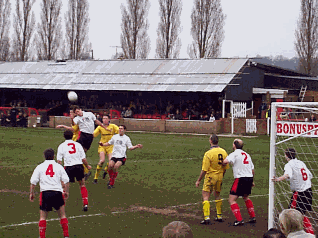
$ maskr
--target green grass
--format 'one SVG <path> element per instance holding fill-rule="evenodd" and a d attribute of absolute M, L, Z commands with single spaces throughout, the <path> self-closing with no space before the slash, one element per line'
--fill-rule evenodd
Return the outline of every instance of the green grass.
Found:
<path fill-rule="evenodd" d="M 225 228 L 218 229 L 214 226 L 205 227 L 198 224 L 202 217 L 201 198 L 201 189 L 195 188 L 195 182 L 201 170 L 202 157 L 209 148 L 208 136 L 164 134 L 134 133 L 128 132 L 133 144 L 142 143 L 145 148 L 128 152 L 128 159 L 125 166 L 121 167 L 114 189 L 107 190 L 107 181 L 100 178 L 98 185 L 92 185 L 92 176 L 87 182 L 90 207 L 87 213 L 81 212 L 82 204 L 78 184 L 71 184 L 70 195 L 66 205 L 67 217 L 76 217 L 69 219 L 70 232 L 73 237 L 161 237 L 162 228 L 170 222 L 176 220 L 182 220 L 190 224 L 196 237 L 243 237 L 236 231 L 231 232 Z M 36 237 L 38 233 L 38 224 L 4 227 L 9 225 L 30 222 L 37 222 L 39 218 L 38 199 L 35 203 L 28 202 L 28 194 L 31 176 L 34 168 L 44 160 L 42 152 L 51 146 L 55 151 L 59 144 L 64 141 L 62 131 L 53 129 L 33 128 L 2 128 L 0 130 L 1 155 L 0 164 L 0 179 L 1 183 L 0 202 L 0 237 Z M 251 155 L 256 171 L 255 181 L 256 185 L 253 191 L 253 195 L 260 195 L 253 199 L 255 208 L 266 218 L 267 210 L 269 150 L 269 139 L 266 135 L 255 138 L 244 138 L 245 145 L 244 149 Z M 48 222 L 47 229 L 47 237 L 62 237 L 62 231 L 58 220 Z M 98 160 L 97 147 L 98 137 L 87 154 L 88 161 L 93 167 L 94 174 Z M 226 199 L 233 180 L 231 168 L 225 176 L 221 196 Z M 220 146 L 230 153 L 232 149 L 233 138 L 220 137 Z M 249 233 L 246 237 L 259 236 L 266 230 L 267 224 L 264 224 L 264 230 L 244 228 Z M 233 221 L 234 217 L 230 212 L 228 203 L 224 201 L 223 206 L 228 221 Z M 51 212 L 48 219 L 57 218 L 57 213 Z M 214 216 L 213 205 L 211 203 L 211 216 Z M 240 200 L 241 209 L 246 209 Z M 172 209 L 178 213 L 169 213 Z M 81 215 L 92 215 L 86 218 Z M 186 206 L 181 206 L 185 204 L 193 204 Z M 152 208 L 157 210 L 144 210 Z"/>

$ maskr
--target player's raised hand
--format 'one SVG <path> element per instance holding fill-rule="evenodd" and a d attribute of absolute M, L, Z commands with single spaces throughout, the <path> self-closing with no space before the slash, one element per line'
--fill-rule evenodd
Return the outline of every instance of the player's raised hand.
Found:
<path fill-rule="evenodd" d="M 56 128 L 63 128 L 65 126 L 63 125 L 57 125 Z"/>
<path fill-rule="evenodd" d="M 143 148 L 143 145 L 142 144 L 138 144 L 137 147 L 139 148 Z"/>

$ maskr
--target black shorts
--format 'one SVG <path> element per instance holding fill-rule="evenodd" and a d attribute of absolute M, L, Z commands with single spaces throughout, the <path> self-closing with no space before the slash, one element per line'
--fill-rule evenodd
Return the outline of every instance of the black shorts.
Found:
<path fill-rule="evenodd" d="M 116 163 L 117 161 L 121 161 L 123 166 L 124 165 L 125 165 L 126 158 L 125 157 L 121 158 L 117 158 L 113 157 L 110 159 Z"/>
<path fill-rule="evenodd" d="M 307 210 L 308 211 L 312 211 L 312 189 L 310 188 L 302 192 L 299 192 L 295 191 L 292 196 L 291 199 L 289 206 L 289 208 L 293 208 L 299 211 L 303 214 L 305 214 Z"/>
<path fill-rule="evenodd" d="M 54 208 L 55 210 L 59 210 L 61 206 L 65 205 L 65 204 L 62 192 L 58 191 L 44 191 L 40 193 L 40 210 L 46 211 L 50 211 L 54 210 L 51 208 Z"/>
<path fill-rule="evenodd" d="M 234 181 L 231 189 L 230 192 L 231 195 L 242 196 L 250 195 L 251 194 L 251 190 L 253 185 L 253 177 L 243 177 L 239 178 L 236 178 Z"/>
<path fill-rule="evenodd" d="M 78 164 L 78 165 L 69 166 L 65 166 L 65 170 L 70 180 L 70 182 L 74 183 L 75 181 L 75 177 L 77 181 L 81 181 L 84 177 L 84 166 L 82 164 Z"/>
<path fill-rule="evenodd" d="M 81 144 L 84 149 L 89 150 L 93 141 L 94 137 L 93 138 L 93 134 L 89 134 L 84 132 L 82 132 L 81 131 L 80 136 L 77 141 L 78 142 Z"/>

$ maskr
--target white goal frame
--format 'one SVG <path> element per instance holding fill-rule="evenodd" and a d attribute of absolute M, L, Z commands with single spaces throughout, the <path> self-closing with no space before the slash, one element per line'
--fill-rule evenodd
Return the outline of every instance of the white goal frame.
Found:
<path fill-rule="evenodd" d="M 270 139 L 270 154 L 269 177 L 269 192 L 268 215 L 268 229 L 275 227 L 275 188 L 274 183 L 271 179 L 275 176 L 275 170 L 276 162 L 275 158 L 276 154 L 276 149 L 277 145 L 295 138 L 300 137 L 306 136 L 307 138 L 312 136 L 307 134 L 318 130 L 318 127 L 314 127 L 313 129 L 309 129 L 305 132 L 297 135 L 287 135 L 288 138 L 283 140 L 284 141 L 277 142 L 277 108 L 292 108 L 296 110 L 300 109 L 304 106 L 308 106 L 309 109 L 312 108 L 312 112 L 316 112 L 318 115 L 318 102 L 275 102 L 271 104 L 271 125 L 270 132 L 271 130 Z M 318 198 L 314 196 L 318 194 L 313 190 L 313 201 Z M 286 207 L 282 207 L 282 204 L 277 204 L 282 208 L 280 210 L 288 208 Z M 277 174 L 277 176 L 281 176 L 284 174 Z M 304 125 L 308 122 L 303 122 Z M 318 120 L 316 123 L 318 126 Z M 315 117 L 318 118 L 318 116 Z M 318 162 L 318 157 L 317 160 Z"/>

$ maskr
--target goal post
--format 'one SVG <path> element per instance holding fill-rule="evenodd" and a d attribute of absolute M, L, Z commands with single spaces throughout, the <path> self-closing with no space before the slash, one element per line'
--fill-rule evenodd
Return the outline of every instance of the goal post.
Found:
<path fill-rule="evenodd" d="M 318 179 L 318 102 L 273 102 L 271 106 L 270 147 L 269 185 L 268 221 L 268 229 L 276 227 L 279 228 L 278 221 L 278 216 L 283 210 L 288 208 L 293 191 L 290 188 L 290 182 L 287 180 L 273 183 L 271 179 L 275 176 L 278 177 L 284 175 L 284 167 L 287 162 L 284 152 L 286 148 L 294 148 L 296 151 L 296 158 L 304 162 L 313 175 L 312 181 L 313 203 L 312 205 L 313 211 L 305 215 L 309 218 L 314 230 L 318 230 L 318 192 L 316 188 Z M 317 121 L 312 121 L 310 117 L 315 117 Z"/>

